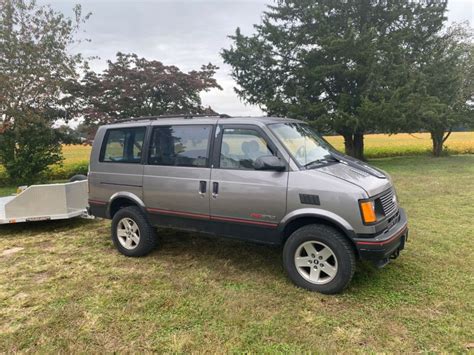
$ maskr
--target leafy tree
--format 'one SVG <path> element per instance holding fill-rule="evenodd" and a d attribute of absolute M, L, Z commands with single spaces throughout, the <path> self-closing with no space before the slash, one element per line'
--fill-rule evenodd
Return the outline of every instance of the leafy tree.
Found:
<path fill-rule="evenodd" d="M 80 122 L 75 129 L 75 134 L 81 142 L 86 142 L 90 137 L 89 138 L 90 132 L 91 130 L 89 126 L 83 122 Z"/>
<path fill-rule="evenodd" d="M 2 133 L 0 147 L 0 154 L 4 166 L 10 177 L 16 182 L 20 184 L 29 184 L 40 181 L 44 178 L 47 171 L 46 166 L 60 162 L 62 158 L 61 151 L 61 145 L 56 143 L 62 138 L 59 131 L 52 129 L 48 121 L 32 112 L 22 112 L 25 116 L 15 115 L 16 123 L 14 129 L 8 128 Z"/>
<path fill-rule="evenodd" d="M 322 129 L 336 132 L 344 137 L 346 153 L 363 160 L 363 137 L 366 132 L 383 128 L 395 118 L 398 111 L 394 105 L 397 87 L 404 84 L 408 76 L 401 68 L 413 60 L 418 43 L 424 38 L 428 38 L 442 28 L 446 2 L 418 2 L 402 0 L 381 1 L 363 0 L 276 0 L 276 5 L 270 6 L 263 16 L 261 24 L 255 26 L 256 33 L 250 36 L 244 36 L 238 28 L 232 37 L 233 45 L 222 52 L 223 60 L 232 66 L 233 76 L 240 88 L 236 89 L 237 94 L 248 103 L 256 104 L 272 115 L 281 115 L 313 121 Z"/>
<path fill-rule="evenodd" d="M 450 135 L 454 127 L 463 125 L 468 127 L 474 123 L 474 49 L 472 33 L 466 26 L 457 25 L 448 29 L 445 33 L 435 36 L 433 40 L 424 44 L 423 49 L 408 69 L 410 79 L 404 89 L 406 93 L 405 99 L 400 104 L 404 111 L 405 122 L 403 126 L 413 131 L 422 130 L 430 132 L 432 141 L 432 151 L 434 156 L 440 156 L 443 150 L 443 146 Z"/>
<path fill-rule="evenodd" d="M 42 178 L 50 165 L 62 161 L 61 144 L 65 136 L 52 127 L 57 118 L 66 118 L 65 105 L 71 97 L 65 90 L 69 82 L 77 79 L 77 69 L 84 62 L 80 54 L 72 55 L 67 52 L 70 45 L 77 42 L 74 37 L 80 26 L 89 16 L 82 16 L 81 6 L 74 7 L 74 18 L 69 18 L 47 6 L 38 6 L 34 1 L 22 0 L 2 0 L 0 6 L 0 161 L 4 166 L 10 178 L 19 183 L 32 183 Z"/>
<path fill-rule="evenodd" d="M 61 124 L 63 125 L 56 126 L 55 129 L 56 132 L 59 140 L 61 140 L 63 144 L 78 144 L 82 143 L 85 139 L 81 136 L 81 132 L 78 130 L 73 128 L 66 124 Z"/>
<path fill-rule="evenodd" d="M 135 54 L 125 54 L 118 52 L 114 62 L 108 60 L 108 67 L 101 75 L 89 70 L 85 75 L 80 85 L 75 87 L 76 95 L 81 98 L 82 111 L 86 124 L 91 125 L 107 123 L 122 118 L 157 115 L 169 113 L 181 113 L 185 114 L 198 113 L 213 113 L 212 109 L 203 107 L 200 96 L 201 92 L 220 87 L 213 77 L 217 67 L 211 64 L 203 66 L 200 71 L 182 72 L 175 66 L 167 66 L 158 61 L 140 58 Z"/>

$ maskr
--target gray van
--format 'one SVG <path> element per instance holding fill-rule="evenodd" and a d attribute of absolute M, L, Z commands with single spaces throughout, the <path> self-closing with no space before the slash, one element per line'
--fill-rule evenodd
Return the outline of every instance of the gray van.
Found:
<path fill-rule="evenodd" d="M 336 151 L 307 124 L 293 119 L 268 117 L 256 118 L 233 118 L 226 116 L 161 116 L 134 119 L 99 127 L 93 145 L 88 179 L 90 213 L 98 217 L 112 219 L 112 240 L 118 250 L 126 256 L 143 256 L 151 252 L 158 244 L 156 226 L 201 232 L 255 242 L 283 246 L 283 265 L 290 279 L 300 287 L 327 294 L 340 292 L 348 285 L 354 273 L 357 259 L 371 260 L 378 266 L 383 266 L 392 258 L 396 258 L 404 247 L 408 234 L 406 215 L 398 203 L 394 187 L 388 174 Z"/>

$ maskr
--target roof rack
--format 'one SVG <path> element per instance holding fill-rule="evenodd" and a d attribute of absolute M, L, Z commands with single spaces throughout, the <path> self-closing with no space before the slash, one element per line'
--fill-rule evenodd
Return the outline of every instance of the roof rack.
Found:
<path fill-rule="evenodd" d="M 226 114 L 195 114 L 197 115 L 191 114 L 170 114 L 168 115 L 146 116 L 140 117 L 128 118 L 116 120 L 115 119 L 114 123 L 118 123 L 134 121 L 150 120 L 154 120 L 172 118 L 182 118 L 187 119 L 213 117 L 218 118 L 228 118 L 232 117 Z"/>

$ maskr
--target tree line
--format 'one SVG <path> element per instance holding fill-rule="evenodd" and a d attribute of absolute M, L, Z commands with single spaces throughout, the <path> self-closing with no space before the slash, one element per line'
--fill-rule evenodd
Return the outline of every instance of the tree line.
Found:
<path fill-rule="evenodd" d="M 430 131 L 435 157 L 442 154 L 444 143 L 454 127 L 473 125 L 474 83 L 473 43 L 471 30 L 467 24 L 446 26 L 446 2 L 441 1 L 371 0 L 276 0 L 264 13 L 253 34 L 244 36 L 238 28 L 231 37 L 232 45 L 221 53 L 225 63 L 230 64 L 237 85 L 236 92 L 243 101 L 258 106 L 269 115 L 285 116 L 306 120 L 322 133 L 335 133 L 344 136 L 346 154 L 364 160 L 364 135 L 373 132 L 392 133 Z M 71 19 L 47 5 L 38 5 L 32 0 L 3 0 L 0 5 L 0 161 L 14 182 L 29 183 L 40 180 L 50 165 L 62 162 L 61 145 L 76 142 L 77 137 L 65 128 L 57 129 L 55 123 L 60 119 L 67 121 L 80 117 L 90 133 L 99 125 L 123 118 L 174 113 L 190 114 L 214 113 L 212 108 L 203 106 L 200 96 L 201 92 L 221 88 L 214 77 L 218 68 L 210 63 L 190 72 L 184 72 L 175 66 L 144 58 L 132 53 L 118 53 L 103 72 L 97 73 L 90 69 L 88 59 L 79 54 L 71 54 L 70 48 L 79 42 L 78 33 L 91 14 L 84 14 L 80 5 L 75 5 Z"/>
<path fill-rule="evenodd" d="M 434 156 L 441 156 L 444 143 L 453 128 L 459 125 L 473 123 L 474 71 L 472 33 L 467 25 L 455 25 L 445 28 L 447 1 L 367 0 L 277 0 L 274 6 L 269 6 L 253 35 L 245 36 L 238 28 L 232 38 L 232 47 L 221 52 L 225 61 L 232 66 L 234 78 L 238 84 L 237 94 L 246 102 L 258 105 L 270 114 L 288 116 L 312 121 L 322 132 L 334 132 L 344 137 L 346 153 L 360 159 L 364 159 L 364 134 L 371 132 L 391 133 L 424 131 L 431 132 Z"/>

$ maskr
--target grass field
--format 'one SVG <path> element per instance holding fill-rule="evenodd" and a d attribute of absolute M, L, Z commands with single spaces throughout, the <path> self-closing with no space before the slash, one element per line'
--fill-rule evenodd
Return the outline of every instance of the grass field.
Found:
<path fill-rule="evenodd" d="M 109 236 L 110 222 L 81 220 L 2 226 L 0 232 L 0 352 L 32 351 L 49 352 L 159 351 L 174 352 L 192 351 L 201 352 L 247 351 L 258 352 L 290 351 L 345 352 L 464 352 L 474 346 L 474 203 L 474 155 L 434 159 L 427 157 L 391 158 L 371 162 L 391 173 L 397 186 L 399 197 L 409 216 L 410 236 L 406 249 L 399 258 L 380 271 L 367 264 L 360 264 L 351 285 L 342 295 L 328 296 L 311 293 L 294 287 L 283 274 L 279 249 L 171 231 L 162 232 L 164 242 L 160 250 L 145 258 L 133 259 L 119 255 L 114 249 Z"/>

